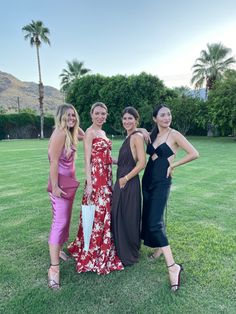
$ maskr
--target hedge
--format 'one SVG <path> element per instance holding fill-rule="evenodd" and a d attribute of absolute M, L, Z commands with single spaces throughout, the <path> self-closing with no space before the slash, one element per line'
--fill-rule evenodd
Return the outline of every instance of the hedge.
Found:
<path fill-rule="evenodd" d="M 35 115 L 31 113 L 17 113 L 19 114 L 13 113 L 15 114 L 0 114 L 0 140 L 7 139 L 21 139 L 34 138 L 38 138 L 40 133 L 40 117 Z M 44 117 L 44 137 L 50 137 L 53 128 L 54 122 L 53 117 Z"/>

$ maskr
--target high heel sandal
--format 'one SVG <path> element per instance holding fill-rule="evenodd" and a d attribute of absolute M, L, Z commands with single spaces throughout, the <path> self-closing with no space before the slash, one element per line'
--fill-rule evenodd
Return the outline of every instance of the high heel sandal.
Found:
<path fill-rule="evenodd" d="M 179 269 L 177 284 L 175 284 L 171 285 L 171 290 L 172 292 L 176 292 L 180 287 L 181 281 L 181 272 L 185 270 L 184 269 L 182 265 L 180 264 L 173 263 L 172 265 L 166 266 L 169 268 L 174 266 L 175 265 L 181 266 L 180 267 L 180 271 Z"/>
<path fill-rule="evenodd" d="M 48 287 L 51 289 L 56 290 L 60 288 L 59 279 L 59 269 L 57 270 L 56 271 L 53 267 L 59 266 L 59 264 L 55 264 L 55 265 L 50 264 L 50 268 L 48 270 Z M 51 273 L 52 271 L 53 273 L 53 274 Z"/>

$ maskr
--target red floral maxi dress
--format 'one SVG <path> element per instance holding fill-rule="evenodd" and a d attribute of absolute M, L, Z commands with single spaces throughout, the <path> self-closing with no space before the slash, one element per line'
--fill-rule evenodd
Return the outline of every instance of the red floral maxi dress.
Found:
<path fill-rule="evenodd" d="M 95 212 L 92 233 L 88 252 L 84 251 L 84 245 L 82 221 L 82 215 L 80 212 L 80 221 L 78 233 L 75 241 L 70 244 L 68 248 L 69 252 L 76 259 L 76 269 L 78 273 L 91 271 L 100 274 L 106 274 L 116 270 L 122 270 L 123 266 L 116 253 L 113 240 L 111 236 L 111 208 L 112 186 L 112 169 L 111 146 L 111 141 L 101 138 L 95 138 L 92 143 L 91 162 L 91 169 L 92 185 L 93 189 L 91 197 L 91 204 L 95 204 Z M 87 204 L 87 198 L 84 192 L 82 204 Z"/>

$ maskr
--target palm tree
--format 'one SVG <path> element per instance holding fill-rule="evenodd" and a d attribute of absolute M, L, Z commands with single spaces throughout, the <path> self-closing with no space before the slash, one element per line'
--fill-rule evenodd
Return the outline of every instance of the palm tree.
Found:
<path fill-rule="evenodd" d="M 211 44 L 207 43 L 207 50 L 202 50 L 199 58 L 197 58 L 193 67 L 193 75 L 190 83 L 195 84 L 195 88 L 201 88 L 205 83 L 205 93 L 206 91 L 205 99 L 207 99 L 208 93 L 209 90 L 213 89 L 215 82 L 223 77 L 225 73 L 230 67 L 230 66 L 236 62 L 235 58 L 229 56 L 231 53 L 231 49 L 226 47 L 221 43 L 215 43 Z M 212 136 L 214 132 L 214 126 L 209 121 L 208 126 L 208 136 Z"/>
<path fill-rule="evenodd" d="M 42 21 L 37 21 L 31 20 L 33 21 L 29 24 L 23 27 L 22 30 L 25 34 L 24 36 L 25 40 L 30 40 L 30 45 L 36 47 L 37 57 L 38 70 L 39 78 L 39 101 L 40 115 L 40 119 L 41 139 L 45 138 L 44 137 L 43 129 L 44 127 L 44 112 L 43 107 L 44 89 L 42 81 L 41 72 L 40 60 L 39 53 L 39 49 L 41 45 L 42 41 L 43 42 L 50 45 L 50 41 L 48 37 L 50 34 L 49 28 L 45 27 Z"/>
<path fill-rule="evenodd" d="M 191 84 L 195 84 L 195 88 L 199 88 L 205 85 L 206 91 L 206 98 L 208 91 L 212 89 L 216 80 L 221 79 L 224 75 L 225 71 L 230 68 L 230 66 L 236 62 L 235 58 L 229 56 L 231 53 L 231 49 L 226 47 L 221 43 L 215 43 L 211 44 L 207 43 L 207 50 L 201 50 L 200 57 L 196 59 L 195 63 L 192 68 L 193 68 L 193 73 L 191 81 Z"/>
<path fill-rule="evenodd" d="M 59 77 L 61 77 L 61 91 L 65 93 L 65 95 L 71 85 L 74 81 L 74 80 L 79 78 L 92 70 L 85 68 L 84 67 L 84 63 L 77 60 L 78 59 L 73 59 L 72 62 L 67 61 L 67 69 L 63 69 L 62 72 Z"/>

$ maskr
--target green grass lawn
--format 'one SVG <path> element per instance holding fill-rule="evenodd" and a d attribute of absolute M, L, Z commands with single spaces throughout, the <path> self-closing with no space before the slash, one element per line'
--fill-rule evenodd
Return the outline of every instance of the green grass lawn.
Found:
<path fill-rule="evenodd" d="M 47 158 L 47 141 L 35 140 L 0 141 L 0 236 L 1 240 L 0 263 L 0 313 L 166 313 L 236 313 L 236 220 L 235 216 L 236 202 L 236 142 L 231 138 L 190 138 L 200 153 L 200 159 L 175 170 L 172 190 L 168 204 L 167 231 L 176 261 L 184 264 L 186 279 L 177 294 L 170 293 L 168 275 L 163 258 L 155 262 L 148 262 L 147 257 L 152 250 L 142 246 L 139 263 L 120 272 L 115 272 L 103 277 L 93 273 L 79 274 L 75 273 L 73 260 L 61 263 L 61 278 L 62 290 L 53 292 L 47 288 L 47 271 L 49 264 L 47 241 L 51 220 L 50 204 L 46 190 L 49 165 Z M 81 185 L 74 204 L 70 240 L 74 239 L 77 231 L 83 183 Z M 82 183 L 84 179 L 82 143 L 78 147 L 77 176 Z M 113 155 L 117 156 L 121 141 L 113 141 Z"/>

